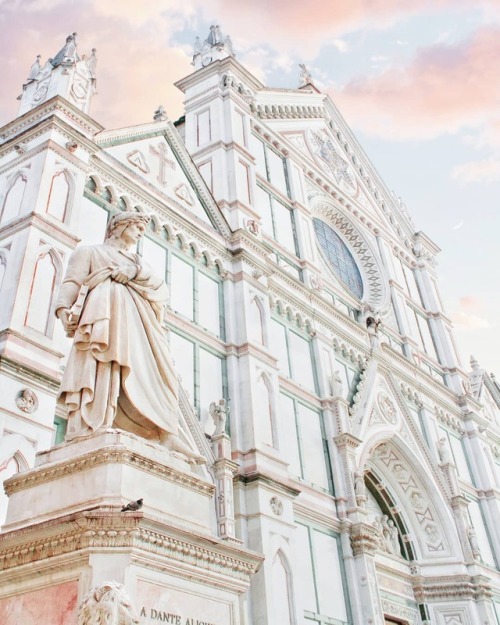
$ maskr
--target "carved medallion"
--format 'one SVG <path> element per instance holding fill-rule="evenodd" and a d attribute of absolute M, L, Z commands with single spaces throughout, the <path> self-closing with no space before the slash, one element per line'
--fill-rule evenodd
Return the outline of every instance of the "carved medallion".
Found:
<path fill-rule="evenodd" d="M 282 516 L 283 512 L 283 504 L 281 500 L 277 497 L 275 496 L 270 499 L 270 504 L 272 512 L 277 516 Z"/>
<path fill-rule="evenodd" d="M 35 393 L 29 388 L 25 388 L 20 391 L 17 395 L 15 401 L 18 408 L 23 412 L 29 414 L 33 413 L 38 407 L 38 399 Z"/>
<path fill-rule="evenodd" d="M 395 404 L 393 402 L 385 393 L 382 392 L 378 394 L 377 402 L 380 410 L 384 418 L 392 424 L 396 423 L 397 419 L 397 413 Z"/>

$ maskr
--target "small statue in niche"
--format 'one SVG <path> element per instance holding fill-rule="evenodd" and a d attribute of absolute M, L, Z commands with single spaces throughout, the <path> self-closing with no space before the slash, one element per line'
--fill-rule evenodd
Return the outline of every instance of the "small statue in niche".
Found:
<path fill-rule="evenodd" d="M 225 433 L 226 425 L 227 418 L 229 413 L 229 407 L 225 399 L 221 398 L 218 403 L 216 402 L 211 402 L 209 409 L 209 413 L 214 420 L 215 428 L 213 435 L 214 436 L 220 435 Z"/>
<path fill-rule="evenodd" d="M 354 489 L 356 501 L 357 506 L 364 508 L 364 506 L 367 500 L 366 493 L 366 488 L 364 478 L 364 471 L 356 471 L 354 474 Z"/>
<path fill-rule="evenodd" d="M 437 444 L 438 448 L 438 452 L 439 458 L 442 464 L 447 464 L 451 463 L 451 457 L 446 438 L 442 436 L 439 440 Z"/>
<path fill-rule="evenodd" d="M 329 375 L 330 392 L 331 396 L 336 397 L 342 397 L 343 393 L 343 385 L 340 373 L 337 369 L 330 377 Z"/>
<path fill-rule="evenodd" d="M 19 410 L 28 414 L 33 413 L 37 409 L 38 405 L 38 399 L 35 393 L 29 388 L 25 388 L 19 392 L 16 398 L 16 404 Z"/>
<path fill-rule="evenodd" d="M 382 517 L 376 516 L 372 524 L 376 531 L 378 536 L 378 548 L 382 551 L 387 552 L 387 544 L 384 535 L 383 531 L 384 529 L 383 524 Z"/>
<path fill-rule="evenodd" d="M 387 522 L 388 530 L 388 537 L 385 539 L 389 547 L 390 545 L 390 553 L 397 555 L 401 555 L 397 528 L 393 520 L 389 519 Z"/>
<path fill-rule="evenodd" d="M 471 525 L 467 529 L 467 534 L 472 552 L 474 559 L 479 560 L 480 558 L 480 552 L 479 543 L 474 529 Z"/>
<path fill-rule="evenodd" d="M 379 327 L 381 323 L 380 319 L 369 315 L 366 319 L 366 325 L 371 351 L 378 350 L 380 346 L 379 333 Z"/>

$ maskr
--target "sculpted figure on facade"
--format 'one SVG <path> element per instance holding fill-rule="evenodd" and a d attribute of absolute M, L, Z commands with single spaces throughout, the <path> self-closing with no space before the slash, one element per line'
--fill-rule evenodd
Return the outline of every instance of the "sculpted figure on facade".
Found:
<path fill-rule="evenodd" d="M 213 419 L 215 426 L 213 436 L 224 434 L 226 429 L 226 423 L 229 412 L 229 407 L 227 404 L 226 400 L 223 398 L 216 402 L 211 402 L 209 409 L 209 413 Z"/>
<path fill-rule="evenodd" d="M 155 276 L 134 250 L 151 217 L 132 212 L 124 212 L 111 218 L 103 245 L 79 246 L 71 256 L 66 275 L 62 283 L 56 305 L 56 314 L 63 324 L 68 335 L 75 335 L 60 389 L 59 401 L 66 405 L 68 412 L 67 440 L 91 436 L 101 429 L 115 427 L 160 443 L 171 451 L 180 453 L 193 462 L 203 462 L 203 458 L 180 440 L 178 434 L 178 382 L 169 350 L 166 333 L 161 324 L 167 297 L 167 288 L 163 280 Z"/>
<path fill-rule="evenodd" d="M 329 376 L 330 392 L 331 396 L 336 397 L 343 397 L 343 386 L 342 379 L 338 370 L 336 370 L 333 374 Z"/>
<path fill-rule="evenodd" d="M 381 323 L 380 319 L 378 319 L 372 316 L 368 316 L 366 319 L 366 326 L 371 350 L 378 350 L 380 346 L 379 333 L 379 327 Z"/>
<path fill-rule="evenodd" d="M 312 84 L 312 76 L 305 64 L 299 64 L 300 69 L 299 80 L 299 87 L 305 86 L 309 84 Z"/>
<path fill-rule="evenodd" d="M 398 531 L 393 520 L 388 518 L 387 524 L 388 530 L 387 543 L 391 553 L 395 555 L 401 555 L 398 535 Z"/>
<path fill-rule="evenodd" d="M 77 625 L 138 625 L 140 621 L 132 605 L 123 585 L 115 582 L 105 582 L 101 585 L 91 589 L 84 598 L 79 608 Z"/>
<path fill-rule="evenodd" d="M 16 404 L 19 409 L 23 412 L 30 414 L 36 410 L 38 406 L 38 400 L 36 395 L 30 388 L 26 388 L 19 392 L 16 398 Z"/>
<path fill-rule="evenodd" d="M 367 500 L 366 492 L 366 488 L 364 478 L 364 471 L 356 471 L 354 474 L 354 487 L 356 502 L 357 506 L 364 507 Z"/>
<path fill-rule="evenodd" d="M 439 458 L 442 464 L 446 464 L 451 463 L 451 458 L 450 453 L 448 447 L 446 438 L 442 437 L 444 438 L 439 439 L 437 444 L 438 448 L 438 452 Z"/>
<path fill-rule="evenodd" d="M 470 545 L 474 559 L 478 560 L 481 556 L 480 553 L 480 549 L 478 539 L 475 531 L 473 527 L 469 526 L 467 529 L 467 533 Z"/>

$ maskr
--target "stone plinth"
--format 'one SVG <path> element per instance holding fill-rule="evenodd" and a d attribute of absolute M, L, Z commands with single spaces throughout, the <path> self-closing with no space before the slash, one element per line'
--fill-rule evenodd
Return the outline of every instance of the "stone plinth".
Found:
<path fill-rule="evenodd" d="M 204 476 L 193 473 L 190 466 L 161 449 L 126 433 L 107 431 L 94 438 L 60 446 L 38 456 L 36 467 L 10 480 L 7 486 L 10 498 L 7 523 L 0 537 L 0 623 L 6 625 L 77 625 L 78 607 L 90 589 L 110 581 L 123 584 L 138 614 L 140 625 L 152 625 L 163 622 L 185 625 L 240 625 L 239 595 L 247 588 L 263 557 L 214 535 L 211 522 L 215 488 Z M 138 512 L 121 512 L 122 502 L 144 497 L 144 507 Z"/>
<path fill-rule="evenodd" d="M 192 472 L 191 466 L 183 460 L 174 457 L 165 449 L 125 432 L 106 430 L 96 436 L 61 445 L 37 455 L 35 468 L 10 479 L 5 486 L 9 499 L 7 518 L 3 530 L 8 531 L 67 514 L 103 506 L 120 508 L 124 503 L 143 498 L 145 510 L 151 517 L 189 527 L 197 531 L 212 533 L 213 506 L 212 502 L 215 486 L 205 478 Z"/>

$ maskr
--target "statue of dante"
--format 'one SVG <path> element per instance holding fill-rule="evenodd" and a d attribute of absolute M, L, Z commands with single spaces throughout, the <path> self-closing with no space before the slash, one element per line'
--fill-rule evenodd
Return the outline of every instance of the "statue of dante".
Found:
<path fill-rule="evenodd" d="M 151 217 L 134 212 L 124 212 L 111 218 L 103 245 L 79 246 L 71 256 L 66 275 L 62 283 L 56 305 L 56 315 L 62 322 L 68 335 L 74 338 L 61 386 L 59 400 L 67 405 L 69 415 L 66 440 L 90 436 L 100 429 L 116 427 L 160 443 L 172 451 L 181 453 L 191 461 L 200 462 L 205 460 L 181 441 L 178 436 L 178 381 L 170 355 L 165 332 L 161 324 L 167 297 L 167 287 L 163 280 L 155 276 L 151 270 L 133 250 Z"/>

